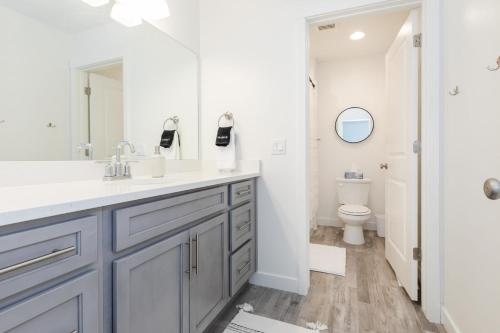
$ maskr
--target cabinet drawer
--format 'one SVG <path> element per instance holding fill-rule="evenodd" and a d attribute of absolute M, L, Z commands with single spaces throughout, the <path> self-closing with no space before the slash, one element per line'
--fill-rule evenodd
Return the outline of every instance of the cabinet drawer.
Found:
<path fill-rule="evenodd" d="M 92 272 L 44 292 L 34 297 L 15 305 L 0 312 L 0 332 L 19 333 L 93 333 L 98 332 L 98 276 L 96 272 Z"/>
<path fill-rule="evenodd" d="M 254 233 L 255 221 L 255 216 L 254 203 L 252 202 L 235 209 L 230 212 L 230 251 L 234 251 L 250 239 L 253 238 Z"/>
<path fill-rule="evenodd" d="M 253 179 L 248 181 L 242 182 L 230 185 L 231 205 L 234 206 L 244 202 L 252 200 L 254 197 L 254 183 Z"/>
<path fill-rule="evenodd" d="M 249 241 L 235 253 L 231 256 L 230 261 L 230 274 L 231 278 L 230 285 L 230 297 L 234 296 L 243 285 L 248 281 L 251 276 L 255 271 L 255 261 L 254 256 L 253 241 Z"/>
<path fill-rule="evenodd" d="M 0 236 L 0 300 L 5 298 L 95 262 L 97 258 L 97 215 L 87 217 L 21 232 Z"/>
<path fill-rule="evenodd" d="M 227 207 L 227 187 L 224 186 L 216 188 L 197 192 L 170 198 L 154 202 L 116 210 L 113 214 L 114 222 L 114 250 L 117 252 L 178 228 L 189 223 L 223 210 Z"/>

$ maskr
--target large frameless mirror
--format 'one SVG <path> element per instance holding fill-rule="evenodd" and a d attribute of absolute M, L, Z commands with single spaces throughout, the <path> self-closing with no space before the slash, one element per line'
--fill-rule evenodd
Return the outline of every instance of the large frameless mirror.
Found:
<path fill-rule="evenodd" d="M 198 56 L 156 27 L 145 21 L 140 25 L 127 27 L 110 18 L 113 1 L 100 7 L 93 7 L 80 0 L 0 0 L 1 43 L 0 64 L 2 75 L 0 82 L 0 161 L 21 161 L 109 159 L 120 141 L 128 140 L 136 146 L 136 157 L 148 157 L 154 153 L 154 147 L 160 145 L 164 130 L 177 130 L 181 149 L 176 158 L 198 159 Z M 165 121 L 176 118 L 176 123 Z"/>
<path fill-rule="evenodd" d="M 359 143 L 368 139 L 373 132 L 374 128 L 374 119 L 368 111 L 359 107 L 350 107 L 341 112 L 337 118 L 335 124 L 335 131 L 342 140 L 349 143 Z"/>

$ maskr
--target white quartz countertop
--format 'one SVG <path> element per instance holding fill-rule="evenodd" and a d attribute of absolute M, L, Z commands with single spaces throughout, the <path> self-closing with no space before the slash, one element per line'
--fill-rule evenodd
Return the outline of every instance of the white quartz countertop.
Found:
<path fill-rule="evenodd" d="M 197 172 L 178 173 L 167 175 L 159 181 L 146 178 L 108 182 L 100 180 L 92 180 L 9 187 L 0 187 L 0 226 L 8 225 L 26 221 L 74 212 L 108 206 L 121 203 L 207 187 L 219 185 L 259 177 L 259 172 L 253 171 L 241 171 L 229 173 L 206 172 L 196 171 Z"/>

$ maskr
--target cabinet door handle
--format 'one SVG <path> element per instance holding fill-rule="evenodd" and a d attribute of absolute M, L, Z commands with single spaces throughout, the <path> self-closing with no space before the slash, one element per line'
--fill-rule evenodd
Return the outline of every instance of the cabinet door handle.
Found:
<path fill-rule="evenodd" d="M 0 269 L 0 276 L 9 273 L 43 262 L 63 255 L 72 252 L 76 250 L 76 246 L 72 246 L 61 250 L 54 250 L 52 253 L 45 255 L 32 259 L 10 266 Z"/>
<path fill-rule="evenodd" d="M 188 267 L 189 268 L 185 270 L 186 275 L 187 274 L 189 274 L 189 280 L 191 280 L 191 276 L 192 258 L 192 254 L 191 249 L 192 251 L 192 245 L 191 238 L 189 238 L 189 242 L 185 243 L 185 244 L 188 248 L 189 249 L 187 253 L 188 253 L 189 258 Z M 184 257 L 184 251 L 183 253 L 183 259 Z M 184 259 L 181 261 L 184 262 Z"/>
<path fill-rule="evenodd" d="M 78 333 L 78 330 L 75 330 L 70 333 Z"/>
<path fill-rule="evenodd" d="M 196 233 L 196 267 L 195 265 L 196 271 L 196 275 L 198 275 L 200 270 L 199 250 L 199 235 L 200 234 Z"/>
<path fill-rule="evenodd" d="M 238 196 L 242 196 L 247 195 L 251 193 L 251 190 L 249 189 L 245 190 L 239 191 L 236 193 Z"/>

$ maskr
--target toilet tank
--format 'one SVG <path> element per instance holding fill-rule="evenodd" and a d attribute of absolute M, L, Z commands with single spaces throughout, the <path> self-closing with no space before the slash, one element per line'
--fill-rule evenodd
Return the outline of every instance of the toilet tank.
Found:
<path fill-rule="evenodd" d="M 363 205 L 367 206 L 368 203 L 371 180 L 369 179 L 353 179 L 337 178 L 337 188 L 339 200 L 339 204 Z"/>

